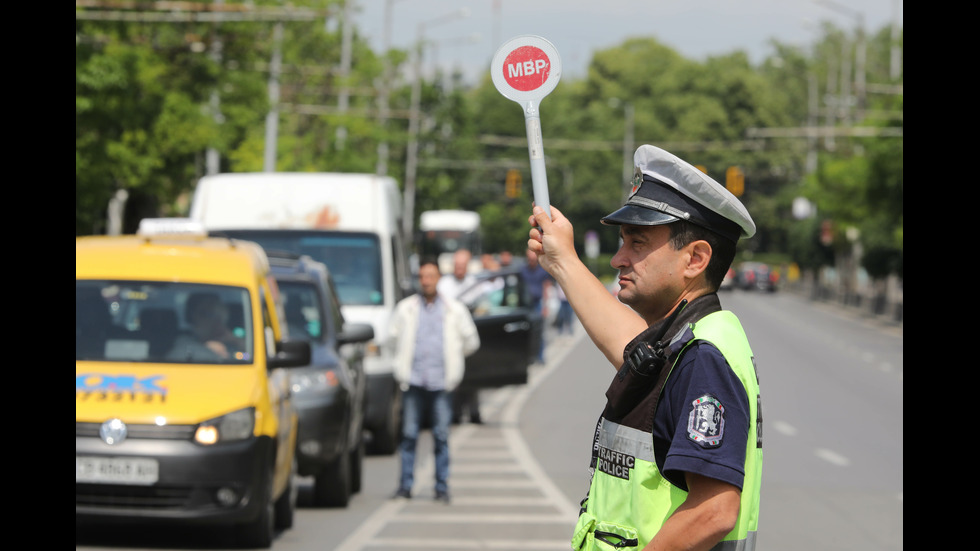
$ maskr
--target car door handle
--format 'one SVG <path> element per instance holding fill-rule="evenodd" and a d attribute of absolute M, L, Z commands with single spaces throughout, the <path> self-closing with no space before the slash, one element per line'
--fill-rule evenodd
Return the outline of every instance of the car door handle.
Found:
<path fill-rule="evenodd" d="M 503 327 L 504 332 L 511 333 L 521 331 L 526 331 L 530 329 L 530 323 L 526 321 L 520 321 L 518 322 L 513 322 L 505 324 Z"/>

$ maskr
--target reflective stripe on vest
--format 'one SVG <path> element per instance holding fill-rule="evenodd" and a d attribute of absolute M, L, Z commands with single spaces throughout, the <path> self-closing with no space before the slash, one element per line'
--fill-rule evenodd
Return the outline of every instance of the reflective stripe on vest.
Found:
<path fill-rule="evenodd" d="M 594 443 L 595 468 L 586 505 L 578 520 L 572 540 L 572 549 L 641 549 L 652 539 L 666 520 L 686 500 L 687 492 L 671 484 L 659 471 L 654 458 L 652 433 L 600 419 Z M 721 311 L 707 315 L 693 326 L 694 340 L 709 341 L 718 348 L 745 388 L 750 406 L 749 432 L 746 444 L 745 474 L 738 517 L 735 527 L 713 550 L 753 551 L 755 547 L 761 483 L 762 454 L 761 443 L 761 404 L 753 355 L 740 323 L 731 312 Z"/>

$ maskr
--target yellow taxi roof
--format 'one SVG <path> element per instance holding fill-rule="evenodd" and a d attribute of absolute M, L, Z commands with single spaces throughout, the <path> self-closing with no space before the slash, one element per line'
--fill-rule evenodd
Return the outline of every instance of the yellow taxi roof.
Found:
<path fill-rule="evenodd" d="M 269 272 L 268 261 L 260 246 L 248 241 L 198 236 L 175 236 L 159 237 L 137 236 L 76 236 L 76 279 L 99 279 L 181 281 L 253 287 L 256 274 L 263 276 Z"/>

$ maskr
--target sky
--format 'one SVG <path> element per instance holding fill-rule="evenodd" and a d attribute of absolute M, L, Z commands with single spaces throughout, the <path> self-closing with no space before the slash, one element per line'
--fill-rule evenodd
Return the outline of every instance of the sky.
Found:
<path fill-rule="evenodd" d="M 594 51 L 619 46 L 628 37 L 652 37 L 690 59 L 699 60 L 740 50 L 747 52 L 752 63 L 758 63 L 771 53 L 769 46 L 771 39 L 806 47 L 818 38 L 817 25 L 826 19 L 842 29 L 857 29 L 860 14 L 866 32 L 875 32 L 895 21 L 903 25 L 903 0 L 700 0 L 356 0 L 356 25 L 377 52 L 382 50 L 386 40 L 391 48 L 408 49 L 418 40 L 420 25 L 425 41 L 434 44 L 426 50 L 424 65 L 427 73 L 436 65 L 460 69 L 471 84 L 488 72 L 494 54 L 503 43 L 518 35 L 538 35 L 554 44 L 561 58 L 562 78 L 582 78 Z M 389 5 L 391 16 L 390 34 L 385 32 L 385 11 Z"/>

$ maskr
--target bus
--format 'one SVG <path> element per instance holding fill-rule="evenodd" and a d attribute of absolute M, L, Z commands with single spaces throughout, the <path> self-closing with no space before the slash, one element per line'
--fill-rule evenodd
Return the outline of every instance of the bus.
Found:
<path fill-rule="evenodd" d="M 475 273 L 482 269 L 480 262 L 482 252 L 482 238 L 480 228 L 480 215 L 474 211 L 456 210 L 433 210 L 421 212 L 417 236 L 417 249 L 419 256 L 437 258 L 442 273 L 451 273 L 453 266 L 453 253 L 459 249 L 468 249 L 472 254 L 471 273 Z"/>

